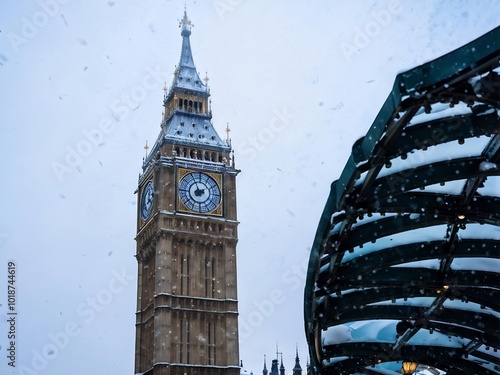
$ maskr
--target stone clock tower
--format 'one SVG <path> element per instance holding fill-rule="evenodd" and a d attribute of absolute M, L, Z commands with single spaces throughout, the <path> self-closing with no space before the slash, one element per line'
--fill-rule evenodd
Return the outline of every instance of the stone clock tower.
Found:
<path fill-rule="evenodd" d="M 231 155 L 230 141 L 221 139 L 212 125 L 208 86 L 199 77 L 193 61 L 190 44 L 191 24 L 185 12 L 181 22 L 182 48 L 180 61 L 175 70 L 172 86 L 165 92 L 163 117 L 159 136 L 143 163 L 143 173 L 139 176 L 137 231 L 138 290 L 136 331 L 135 373 L 149 375 L 210 375 L 221 374 L 236 375 L 240 373 L 239 362 L 236 257 L 237 227 L 235 178 L 238 173 Z"/>

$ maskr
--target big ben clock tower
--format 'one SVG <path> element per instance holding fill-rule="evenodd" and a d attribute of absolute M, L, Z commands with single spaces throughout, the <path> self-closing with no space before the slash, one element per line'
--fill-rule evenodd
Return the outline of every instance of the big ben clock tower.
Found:
<path fill-rule="evenodd" d="M 190 42 L 191 24 L 185 12 L 181 22 L 182 48 L 179 64 L 175 70 L 172 86 L 164 94 L 164 115 L 159 136 L 143 164 L 143 171 L 139 178 L 137 226 L 138 296 L 137 300 L 135 373 L 147 375 L 239 375 L 238 321 L 236 259 L 237 227 L 235 178 L 239 171 L 235 168 L 229 139 L 222 140 L 212 125 L 208 86 L 199 77 L 192 58 Z"/>

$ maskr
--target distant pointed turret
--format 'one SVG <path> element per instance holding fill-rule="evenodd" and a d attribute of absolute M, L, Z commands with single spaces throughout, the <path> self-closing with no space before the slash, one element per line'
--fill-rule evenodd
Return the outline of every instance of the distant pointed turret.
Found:
<path fill-rule="evenodd" d="M 264 363 L 263 372 L 262 370 L 263 375 L 268 375 L 268 371 L 266 365 L 266 357 L 264 354 Z"/>
<path fill-rule="evenodd" d="M 283 355 L 281 352 L 281 358 L 280 371 L 280 375 L 285 375 L 285 368 L 283 362 Z"/>
<path fill-rule="evenodd" d="M 273 358 L 270 371 L 268 372 L 266 364 L 266 357 L 264 354 L 264 364 L 263 375 L 286 375 L 286 370 L 284 364 L 283 357 L 283 353 L 278 350 L 278 345 L 276 345 L 276 359 Z M 298 346 L 296 343 L 296 349 L 295 362 L 290 375 L 303 375 L 302 368 L 300 364 L 300 360 L 298 350 Z M 310 375 L 310 367 L 308 361 L 307 366 L 307 374 L 305 375 Z"/>
<path fill-rule="evenodd" d="M 295 364 L 293 370 L 293 375 L 302 375 L 302 369 L 300 365 L 300 362 L 298 354 L 298 347 L 296 347 L 296 351 Z"/>

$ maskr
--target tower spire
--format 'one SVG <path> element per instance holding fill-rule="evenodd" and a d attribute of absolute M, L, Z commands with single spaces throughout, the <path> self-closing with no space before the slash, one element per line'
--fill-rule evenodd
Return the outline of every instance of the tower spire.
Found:
<path fill-rule="evenodd" d="M 298 346 L 296 343 L 296 351 L 295 364 L 293 370 L 292 369 L 293 375 L 302 375 L 302 369 L 300 365 L 300 362 L 298 352 Z"/>
<path fill-rule="evenodd" d="M 184 89 L 199 91 L 206 93 L 208 91 L 207 86 L 200 78 L 195 66 L 192 54 L 190 42 L 191 29 L 194 25 L 188 17 L 186 9 L 185 8 L 183 18 L 179 22 L 179 27 L 181 28 L 182 44 L 181 53 L 179 63 L 174 72 L 174 80 L 173 78 L 172 88 L 178 87 Z"/>
<path fill-rule="evenodd" d="M 218 160 L 222 161 L 224 157 L 229 160 L 230 156 L 217 154 L 211 151 L 231 152 L 231 144 L 220 138 L 211 121 L 210 91 L 208 87 L 208 79 L 204 80 L 200 78 L 193 60 L 190 42 L 190 36 L 193 25 L 184 9 L 184 15 L 179 21 L 179 27 L 181 28 L 182 44 L 179 63 L 175 68 L 173 80 L 169 88 L 165 93 L 163 103 L 165 109 L 161 127 L 164 134 L 164 140 L 177 146 L 203 147 L 205 149 L 194 153 L 197 158 Z M 183 155 L 187 156 L 187 150 Z"/>
<path fill-rule="evenodd" d="M 283 353 L 280 353 L 281 355 L 280 373 L 280 375 L 285 375 L 285 368 L 283 362 Z"/>
<path fill-rule="evenodd" d="M 264 363 L 263 372 L 262 370 L 263 375 L 268 375 L 268 372 L 266 364 L 266 355 L 264 355 Z"/>

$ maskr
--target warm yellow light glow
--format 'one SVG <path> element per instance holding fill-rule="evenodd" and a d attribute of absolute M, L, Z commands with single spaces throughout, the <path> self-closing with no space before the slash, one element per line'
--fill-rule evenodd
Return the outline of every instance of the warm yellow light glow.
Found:
<path fill-rule="evenodd" d="M 417 362 L 409 361 L 403 361 L 401 370 L 404 375 L 410 375 L 414 373 L 417 368 L 418 364 Z"/>
<path fill-rule="evenodd" d="M 458 219 L 463 220 L 465 219 L 465 215 L 463 214 L 459 214 L 458 217 Z"/>

